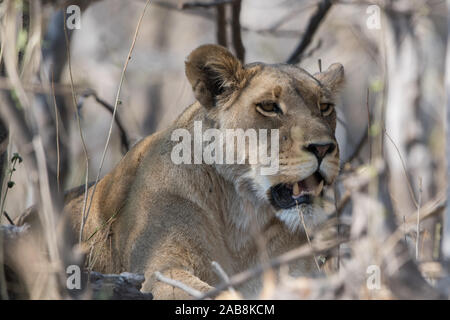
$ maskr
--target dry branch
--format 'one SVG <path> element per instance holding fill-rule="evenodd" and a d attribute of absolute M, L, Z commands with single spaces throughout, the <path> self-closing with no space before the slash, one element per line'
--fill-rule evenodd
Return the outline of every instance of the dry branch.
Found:
<path fill-rule="evenodd" d="M 100 98 L 94 90 L 90 89 L 81 94 L 80 98 L 78 100 L 77 106 L 77 110 L 81 110 L 83 106 L 85 99 L 91 96 L 95 99 L 95 101 L 105 108 L 108 111 L 112 114 L 114 113 L 114 107 L 112 106 L 104 100 Z M 120 137 L 122 146 L 122 150 L 123 154 L 129 151 L 130 146 L 129 145 L 129 139 L 123 124 L 119 116 L 116 114 L 115 120 L 120 133 Z"/>
<path fill-rule="evenodd" d="M 231 26 L 232 32 L 232 40 L 236 55 L 239 60 L 244 63 L 245 61 L 245 48 L 243 44 L 241 33 L 240 15 L 241 11 L 241 0 L 233 1 L 232 8 L 232 22 Z"/>
<path fill-rule="evenodd" d="M 115 121 L 115 117 L 119 103 L 119 100 L 121 91 L 129 61 L 130 61 L 132 53 L 134 49 L 141 24 L 147 8 L 150 3 L 150 0 L 147 0 L 137 23 L 130 47 L 126 58 L 124 64 L 121 74 L 115 100 L 114 109 L 111 120 L 107 138 L 104 149 L 102 154 L 99 168 L 97 174 L 93 189 L 87 209 L 86 213 L 83 212 L 82 221 L 80 229 L 80 241 L 81 243 L 84 227 L 86 222 L 89 216 L 90 209 L 92 204 L 98 182 L 100 178 L 101 172 L 109 145 L 110 140 L 112 132 L 113 125 Z M 87 189 L 85 193 L 87 195 Z"/>
<path fill-rule="evenodd" d="M 184 10 L 184 9 L 199 8 L 209 8 L 223 5 L 236 2 L 236 0 L 215 0 L 211 2 L 203 2 L 199 1 L 189 2 L 182 3 L 179 7 Z"/>
<path fill-rule="evenodd" d="M 0 118 L 6 119 L 4 121 L 9 124 L 10 130 L 14 132 L 14 136 L 17 143 L 18 149 L 20 154 L 27 157 L 27 161 L 25 163 L 29 172 L 36 172 L 37 168 L 34 152 L 32 145 L 32 139 L 33 135 L 28 125 L 23 111 L 16 108 L 10 94 L 7 90 L 0 90 Z"/>
<path fill-rule="evenodd" d="M 318 5 L 316 12 L 312 15 L 309 21 L 305 32 L 300 42 L 288 59 L 286 63 L 295 64 L 300 62 L 303 54 L 311 42 L 318 28 L 328 12 L 331 7 L 333 3 L 332 0 L 322 0 Z"/>
<path fill-rule="evenodd" d="M 34 110 L 34 116 L 42 141 L 46 156 L 46 165 L 49 178 L 51 191 L 55 203 L 60 202 L 59 187 L 64 184 L 69 168 L 69 149 L 68 132 L 64 129 L 69 127 L 69 118 L 65 104 L 65 97 L 68 87 L 61 84 L 62 75 L 67 59 L 64 40 L 63 26 L 64 20 L 62 9 L 51 15 L 47 26 L 43 26 L 44 16 L 39 1 L 33 1 L 30 5 L 29 18 L 36 23 L 30 25 L 29 32 L 35 34 L 35 38 L 43 38 L 46 45 L 42 46 L 35 44 L 35 48 L 30 48 L 38 51 L 33 55 L 37 56 L 40 52 L 43 60 L 35 66 L 24 65 L 25 71 L 30 70 L 34 71 L 28 78 L 27 83 L 36 83 L 28 89 L 34 89 L 31 102 L 31 110 Z M 57 134 L 55 128 L 58 121 L 60 122 L 59 129 Z M 47 32 L 41 36 L 41 30 L 46 27 Z M 27 90 L 28 86 L 23 85 L 23 89 Z M 54 110 L 57 105 L 57 116 Z M 27 45 L 34 44 L 30 40 Z"/>
<path fill-rule="evenodd" d="M 203 296 L 201 292 L 193 288 L 192 288 L 185 284 L 179 281 L 166 277 L 159 272 L 155 272 L 156 279 L 164 283 L 168 284 L 181 290 L 187 293 L 193 297 L 197 299 L 199 299 Z"/>
<path fill-rule="evenodd" d="M 91 271 L 89 274 L 89 281 L 90 293 L 93 299 L 105 299 L 105 297 L 110 300 L 149 300 L 153 299 L 152 293 L 144 293 L 140 291 L 142 284 L 144 281 L 144 276 L 140 274 L 134 274 L 126 272 L 119 274 L 103 274 Z"/>
<path fill-rule="evenodd" d="M 0 195 L 2 195 L 3 186 L 6 166 L 7 164 L 7 149 L 9 141 L 9 131 L 4 121 L 0 114 Z M 0 211 L 0 215 L 1 217 L 1 213 Z"/>
<path fill-rule="evenodd" d="M 226 13 L 225 6 L 223 5 L 217 5 L 216 14 L 216 35 L 217 43 L 222 46 L 227 47 L 227 42 Z"/>
<path fill-rule="evenodd" d="M 39 83 L 23 83 L 24 90 L 28 92 L 44 94 L 51 95 L 52 93 L 47 86 Z M 58 83 L 54 83 L 54 92 L 58 95 L 65 95 L 71 93 L 71 89 L 69 85 Z M 0 77 L 0 89 L 11 90 L 15 89 L 10 80 L 6 77 Z M 85 90 L 85 87 L 81 86 L 74 86 L 77 91 Z"/>
<path fill-rule="evenodd" d="M 155 6 L 159 7 L 163 9 L 181 12 L 181 11 L 185 13 L 190 15 L 202 17 L 210 20 L 214 20 L 214 15 L 206 10 L 196 10 L 195 8 L 189 9 L 182 9 L 179 5 L 169 2 L 166 0 L 153 0 L 151 4 Z M 136 0 L 140 2 L 144 2 L 147 0 Z"/>
<path fill-rule="evenodd" d="M 308 244 L 302 246 L 287 252 L 280 256 L 271 260 L 266 264 L 261 264 L 235 275 L 231 277 L 228 283 L 223 283 L 219 285 L 214 289 L 202 295 L 199 299 L 203 299 L 213 297 L 220 293 L 222 291 L 228 289 L 232 286 L 237 286 L 255 277 L 260 276 L 263 272 L 272 268 L 276 268 L 287 264 L 292 261 L 302 258 L 311 257 L 316 254 L 326 253 L 348 240 L 343 240 L 318 247 L 314 247 L 314 241 L 312 247 Z"/>
<path fill-rule="evenodd" d="M 450 20 L 448 20 L 448 24 L 447 28 L 448 32 L 447 45 L 446 68 L 445 81 L 447 102 L 446 107 L 446 124 L 447 128 L 446 135 L 446 158 L 447 180 L 447 189 L 446 193 L 447 199 L 450 199 Z M 450 261 L 450 205 L 448 203 L 445 211 L 444 222 L 443 234 L 442 247 L 442 253 L 444 257 L 447 261 Z M 447 16 L 450 17 L 450 0 L 447 0 L 447 7 L 448 9 Z"/>
<path fill-rule="evenodd" d="M 230 279 L 228 275 L 217 261 L 212 261 L 211 265 L 213 269 L 213 270 L 221 279 L 224 283 L 228 284 L 230 283 Z M 235 289 L 231 286 L 229 288 L 231 294 L 236 295 L 236 293 Z"/>

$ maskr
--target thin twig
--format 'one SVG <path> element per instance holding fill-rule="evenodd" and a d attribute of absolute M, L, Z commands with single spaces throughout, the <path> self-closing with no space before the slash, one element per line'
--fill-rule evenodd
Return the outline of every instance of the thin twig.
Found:
<path fill-rule="evenodd" d="M 95 101 L 101 105 L 106 109 L 107 109 L 112 115 L 114 111 L 114 107 L 112 106 L 104 100 L 100 98 L 94 90 L 90 89 L 81 94 L 79 101 L 78 99 L 78 103 L 77 108 L 79 111 L 83 107 L 84 99 L 90 96 L 94 97 Z M 124 154 L 129 151 L 129 139 L 125 129 L 119 116 L 117 115 L 116 114 L 115 120 L 118 128 L 120 132 L 121 143 L 122 147 L 122 151 Z"/>
<path fill-rule="evenodd" d="M 368 87 L 367 90 L 366 105 L 368 121 L 367 128 L 367 139 L 369 146 L 369 164 L 372 160 L 372 150 L 370 134 L 371 126 L 371 116 L 369 104 L 369 98 L 370 90 Z"/>
<path fill-rule="evenodd" d="M 88 208 L 85 216 L 84 217 L 84 221 L 85 223 L 89 216 L 90 211 L 94 197 L 97 185 L 100 178 L 101 172 L 112 133 L 114 123 L 120 96 L 121 90 L 124 80 L 128 64 L 131 59 L 131 55 L 133 51 L 137 38 L 141 24 L 147 8 L 151 0 L 147 0 L 145 4 L 144 8 L 139 18 L 132 41 L 128 54 L 125 61 L 124 66 L 122 71 L 116 96 L 113 113 L 107 138 L 101 159 L 100 164 L 93 189 L 90 199 Z M 84 227 L 84 223 L 83 223 L 80 229 L 80 237 L 81 239 Z"/>
<path fill-rule="evenodd" d="M 5 207 L 7 195 L 9 190 L 14 184 L 12 180 L 12 176 L 13 174 L 16 170 L 16 166 L 18 162 L 21 163 L 22 159 L 18 154 L 14 154 L 14 155 L 11 160 L 12 164 L 10 169 L 8 165 L 9 171 L 9 176 L 7 181 L 5 193 L 4 194 L 0 201 L 0 213 L 3 213 L 8 220 L 11 224 L 14 224 L 4 209 Z"/>
<path fill-rule="evenodd" d="M 335 216 L 338 222 L 337 225 L 337 241 L 339 241 L 340 229 L 340 225 L 339 221 L 340 213 L 338 210 L 338 200 L 340 196 L 337 183 L 335 183 L 333 187 L 334 195 L 334 202 L 335 212 Z M 338 245 L 336 257 L 337 259 L 337 268 L 339 271 L 340 265 L 340 248 Z"/>
<path fill-rule="evenodd" d="M 51 71 L 51 83 L 52 93 L 54 108 L 55 115 L 56 133 L 56 138 L 57 158 L 57 173 L 56 171 L 57 179 L 57 189 L 59 194 L 60 192 L 60 154 L 59 133 L 59 116 L 56 99 L 54 84 L 54 77 L 53 68 Z"/>
<path fill-rule="evenodd" d="M 387 137 L 393 145 L 401 161 L 407 183 L 408 189 L 413 202 L 417 209 L 418 207 L 418 203 L 415 196 L 411 183 L 408 176 L 408 173 L 405 162 L 401 153 L 399 149 L 396 144 L 387 132 L 385 129 L 384 132 Z"/>
<path fill-rule="evenodd" d="M 197 299 L 201 299 L 203 295 L 201 292 L 179 281 L 166 277 L 159 272 L 155 272 L 156 279 L 164 283 L 168 284 L 181 290 L 187 293 Z"/>
<path fill-rule="evenodd" d="M 27 92 L 47 94 L 51 94 L 50 93 L 47 87 L 40 83 L 23 83 L 23 89 Z M 71 89 L 70 85 L 55 83 L 54 88 L 56 94 L 60 94 L 62 95 L 71 93 Z M 9 78 L 0 76 L 0 89 L 7 90 L 14 90 L 15 86 L 14 85 Z M 81 90 L 86 88 L 82 86 L 75 86 L 75 89 Z"/>
<path fill-rule="evenodd" d="M 417 214 L 416 233 L 416 244 L 415 248 L 416 252 L 415 251 L 416 260 L 420 259 L 419 258 L 419 248 L 420 228 L 420 213 L 422 193 L 422 180 L 419 176 L 419 192 L 418 199 Z"/>
<path fill-rule="evenodd" d="M 310 257 L 316 254 L 329 252 L 337 246 L 348 241 L 341 240 L 326 246 L 312 250 L 310 246 L 307 244 L 295 249 L 289 251 L 275 258 L 264 264 L 259 264 L 253 267 L 231 277 L 229 284 L 223 283 L 218 285 L 217 287 L 202 295 L 199 299 L 203 299 L 215 296 L 222 291 L 227 289 L 231 286 L 236 286 L 262 274 L 266 270 L 284 265 L 292 261 L 302 258 Z"/>
<path fill-rule="evenodd" d="M 189 9 L 187 10 L 182 9 L 179 4 L 174 3 L 166 0 L 153 0 L 152 3 L 153 6 L 157 6 L 163 9 L 176 11 L 179 12 L 183 12 L 190 15 L 197 16 L 211 20 L 214 20 L 214 16 L 209 11 L 205 10 L 196 10 L 196 8 L 192 8 L 192 10 Z M 147 0 L 136 0 L 139 2 L 143 3 Z"/>
<path fill-rule="evenodd" d="M 421 206 L 420 215 L 420 222 L 421 222 L 437 215 L 441 214 L 443 209 L 445 209 L 447 201 L 445 198 L 444 192 L 440 192 L 434 199 L 429 201 Z M 415 215 L 403 214 L 406 218 L 405 222 L 406 222 L 407 226 L 416 224 L 416 219 Z"/>
<path fill-rule="evenodd" d="M 301 220 L 305 233 L 308 243 L 312 251 L 314 251 L 312 245 L 307 227 L 304 220 L 304 216 L 302 211 L 299 207 L 298 205 L 298 201 L 296 201 L 296 205 L 298 213 L 301 219 Z M 313 255 L 314 261 L 319 272 L 320 271 L 321 271 L 319 264 L 315 255 L 314 253 Z"/>
<path fill-rule="evenodd" d="M 272 24 L 269 28 L 263 29 L 258 29 L 254 30 L 243 27 L 243 31 L 250 31 L 262 34 L 267 34 L 276 36 L 287 37 L 295 37 L 297 38 L 304 35 L 304 32 L 295 30 L 288 30 L 284 29 L 280 30 L 281 27 L 286 24 L 290 21 L 295 18 L 300 14 L 311 8 L 316 6 L 318 3 L 310 3 L 305 5 L 290 9 L 288 13 L 282 17 L 276 22 Z M 318 44 L 319 47 L 322 44 Z"/>
<path fill-rule="evenodd" d="M 212 261 L 211 265 L 212 265 L 214 271 L 221 279 L 224 283 L 230 283 L 230 279 L 226 272 L 223 269 L 219 263 L 215 261 Z M 232 294 L 236 294 L 236 293 L 235 289 L 231 286 L 230 285 L 229 289 Z"/>
<path fill-rule="evenodd" d="M 44 226 L 44 234 L 47 239 L 48 252 L 50 259 L 50 263 L 57 268 L 61 267 L 60 253 L 58 249 L 58 238 L 56 232 L 56 218 L 55 211 L 53 206 L 47 166 L 46 158 L 41 136 L 37 134 L 33 139 L 32 143 L 35 151 L 38 169 L 39 188 L 42 204 L 42 210 L 39 210 L 39 214 L 42 215 L 42 221 Z"/>
<path fill-rule="evenodd" d="M 312 55 L 322 47 L 322 39 L 319 39 L 317 42 L 316 46 L 312 47 L 307 53 L 305 53 L 304 57 L 307 58 L 311 57 Z M 320 70 L 322 70 L 321 68 Z"/>
<path fill-rule="evenodd" d="M 417 231 L 417 220 L 415 221 L 413 220 L 417 218 L 413 213 L 406 218 L 403 230 L 400 225 L 389 237 L 383 244 L 383 251 L 388 252 L 393 249 L 395 245 L 402 237 L 402 235 L 413 230 Z M 446 206 L 446 201 L 444 198 L 445 195 L 443 193 L 438 195 L 436 199 L 432 200 L 425 204 L 419 214 L 419 223 L 429 218 L 437 215 L 442 213 Z"/>
<path fill-rule="evenodd" d="M 183 10 L 185 9 L 198 8 L 209 8 L 218 6 L 222 5 L 236 2 L 236 0 L 215 0 L 211 2 L 203 2 L 199 1 L 189 2 L 182 3 L 179 7 Z"/>
<path fill-rule="evenodd" d="M 10 217 L 6 211 L 3 211 L 3 214 L 11 225 L 15 226 L 14 222 L 13 221 Z"/>
<path fill-rule="evenodd" d="M 73 79 L 71 63 L 70 47 L 70 43 L 67 30 L 66 23 L 66 12 L 67 11 L 63 10 L 64 14 L 64 19 L 63 23 L 67 55 L 67 58 L 69 73 L 73 104 L 74 111 L 76 116 L 78 130 L 82 144 L 83 151 L 85 159 L 86 174 L 85 175 L 85 187 L 83 201 L 80 232 L 79 235 L 79 243 L 83 242 L 82 241 L 82 232 L 84 227 L 85 221 L 86 210 L 88 193 L 88 188 L 89 180 L 88 182 L 89 174 L 89 158 L 87 148 L 84 137 L 81 127 L 81 122 L 79 114 L 77 109 L 77 105 Z"/>
<path fill-rule="evenodd" d="M 315 5 L 309 5 L 298 9 L 290 13 L 286 16 L 280 19 L 280 21 L 276 23 L 271 27 L 262 29 L 254 29 L 243 26 L 241 26 L 243 32 L 253 32 L 259 34 L 272 36 L 277 37 L 288 37 L 297 38 L 303 35 L 304 33 L 300 31 L 296 30 L 291 30 L 285 29 L 279 30 L 278 28 L 289 20 L 293 18 L 294 14 L 297 14 L 310 7 Z M 205 10 L 196 10 L 195 11 L 196 7 L 186 8 L 189 10 L 184 10 L 177 5 L 163 0 L 153 0 L 152 3 L 153 5 L 158 6 L 164 9 L 178 11 L 178 12 L 182 11 L 187 14 L 198 16 L 205 18 L 209 20 L 214 20 L 218 17 Z M 215 4 L 214 6 L 218 7 L 220 6 Z M 225 2 L 222 6 L 226 5 Z M 143 2 L 142 0 L 138 1 Z"/>
<path fill-rule="evenodd" d="M 312 15 L 309 21 L 304 35 L 300 42 L 293 52 L 287 60 L 287 63 L 291 64 L 295 64 L 300 62 L 303 54 L 311 42 L 318 28 L 328 12 L 331 7 L 333 3 L 331 0 L 322 0 L 318 5 L 316 12 Z"/>

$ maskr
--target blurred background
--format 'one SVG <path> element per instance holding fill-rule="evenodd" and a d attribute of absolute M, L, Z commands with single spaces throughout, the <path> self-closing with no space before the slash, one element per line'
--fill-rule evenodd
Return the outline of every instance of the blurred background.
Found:
<path fill-rule="evenodd" d="M 202 43 L 218 43 L 226 46 L 246 63 L 258 61 L 269 63 L 289 62 L 297 64 L 313 74 L 337 61 L 345 66 L 346 83 L 339 100 L 337 136 L 341 151 L 342 177 L 329 195 L 340 218 L 350 223 L 353 237 L 372 235 L 380 245 L 400 227 L 402 231 L 403 250 L 408 250 L 413 265 L 403 262 L 396 269 L 409 265 L 412 279 L 423 277 L 428 281 L 417 283 L 437 285 L 436 279 L 445 278 L 440 263 L 443 259 L 441 246 L 443 238 L 446 177 L 445 109 L 446 101 L 445 78 L 447 35 L 447 3 L 440 0 L 379 1 L 347 0 L 336 1 L 308 0 L 205 0 L 201 1 L 177 0 L 151 1 L 144 15 L 145 1 L 132 0 L 76 1 L 4 0 L 0 2 L 1 43 L 0 62 L 0 116 L 9 131 L 2 192 L 2 206 L 12 221 L 35 203 L 44 204 L 42 170 L 46 171 L 50 195 L 84 184 L 87 172 L 89 181 L 96 180 L 112 119 L 112 110 L 117 103 L 117 112 L 100 177 L 107 173 L 118 163 L 126 150 L 141 138 L 167 126 L 195 99 L 184 75 L 184 62 L 187 55 Z M 117 96 L 122 73 L 140 16 L 142 20 L 120 92 Z M 363 262 L 381 264 L 388 255 L 377 260 L 381 250 L 378 246 Z M 374 208 L 380 208 L 388 221 L 375 222 L 370 215 Z M 17 151 L 24 162 L 16 162 L 15 170 L 10 180 L 11 158 Z M 360 249 L 341 246 L 342 254 L 354 252 Z M 54 210 L 58 212 L 58 199 L 53 199 Z M 7 225 L 9 220 L 3 214 L 1 223 Z M 371 167 L 369 176 L 360 169 Z M 361 267 L 350 263 L 348 270 Z M 7 188 L 8 181 L 14 181 L 14 187 Z M 354 211 L 368 214 L 361 218 Z"/>

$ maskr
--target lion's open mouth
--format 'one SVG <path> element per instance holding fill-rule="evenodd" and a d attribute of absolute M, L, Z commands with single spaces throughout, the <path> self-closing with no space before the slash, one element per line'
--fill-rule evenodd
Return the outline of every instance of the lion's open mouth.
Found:
<path fill-rule="evenodd" d="M 270 188 L 270 198 L 273 206 L 279 209 L 289 209 L 299 204 L 310 204 L 313 202 L 314 198 L 320 195 L 323 189 L 324 184 L 324 180 L 319 172 L 316 172 L 305 179 L 292 184 L 281 183 Z"/>

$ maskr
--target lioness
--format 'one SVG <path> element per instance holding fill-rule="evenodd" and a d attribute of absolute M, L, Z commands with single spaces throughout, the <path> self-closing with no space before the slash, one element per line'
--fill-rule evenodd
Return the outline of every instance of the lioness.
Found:
<path fill-rule="evenodd" d="M 156 270 L 168 277 L 182 282 L 204 293 L 220 282 L 211 266 L 211 261 L 217 261 L 230 276 L 260 262 L 262 246 L 269 257 L 274 257 L 307 242 L 297 208 L 297 203 L 303 211 L 306 224 L 310 228 L 327 218 L 320 206 L 323 187 L 332 184 L 339 172 L 339 149 L 335 138 L 336 116 L 333 102 L 334 96 L 343 81 L 344 73 L 342 65 L 334 64 L 326 71 L 313 75 L 293 65 L 255 63 L 243 65 L 225 48 L 215 45 L 204 45 L 191 52 L 185 63 L 185 71 L 197 101 L 186 109 L 171 126 L 144 139 L 131 149 L 115 168 L 99 182 L 84 232 L 84 237 L 91 248 L 91 260 L 95 270 L 107 273 L 133 272 L 145 274 L 142 292 L 152 292 L 156 299 L 181 299 L 192 298 L 185 292 L 155 279 Z M 183 128 L 193 133 L 194 121 L 201 121 L 203 130 L 214 128 L 223 131 L 227 129 L 279 129 L 279 167 L 274 175 L 262 175 L 259 170 L 261 163 L 227 164 L 175 164 L 171 158 L 173 147 L 179 142 L 172 139 L 173 130 Z M 82 191 L 67 203 L 65 209 L 70 215 L 77 233 L 79 232 L 83 199 Z M 303 259 L 289 265 L 291 274 L 312 274 L 316 268 L 313 259 Z M 256 280 L 238 288 L 245 297 L 256 296 L 261 282 Z M 271 140 L 267 139 L 266 147 L 271 148 Z"/>

